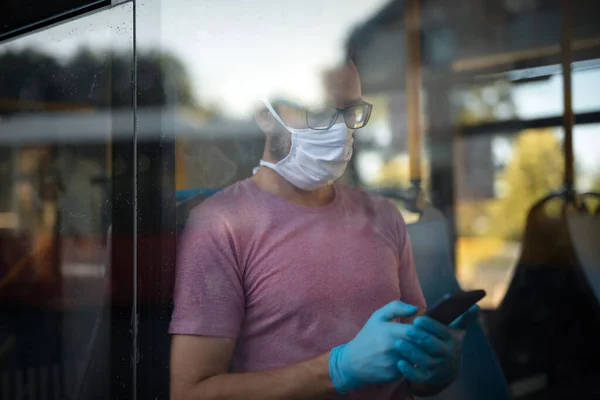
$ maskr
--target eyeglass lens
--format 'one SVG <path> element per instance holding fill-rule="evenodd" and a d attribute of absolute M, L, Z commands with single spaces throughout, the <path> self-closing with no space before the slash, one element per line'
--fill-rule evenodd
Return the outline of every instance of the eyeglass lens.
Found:
<path fill-rule="evenodd" d="M 331 127 L 335 122 L 338 116 L 338 109 L 332 106 L 328 106 L 317 109 L 308 110 L 306 115 L 307 119 L 307 124 L 309 128 L 317 130 L 325 130 Z M 370 115 L 370 105 L 366 104 L 361 104 L 347 108 L 343 112 L 344 121 L 349 129 L 359 129 L 365 126 Z"/>

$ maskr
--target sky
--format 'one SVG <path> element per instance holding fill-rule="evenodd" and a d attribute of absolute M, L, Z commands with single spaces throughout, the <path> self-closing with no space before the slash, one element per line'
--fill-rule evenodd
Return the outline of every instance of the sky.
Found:
<path fill-rule="evenodd" d="M 142 51 L 159 47 L 172 53 L 182 60 L 190 76 L 193 91 L 202 104 L 214 104 L 229 115 L 235 117 L 248 117 L 261 96 L 282 94 L 304 103 L 318 103 L 322 97 L 321 76 L 323 71 L 337 64 L 343 58 L 345 40 L 355 27 L 372 17 L 389 0 L 308 0 L 293 2 L 258 0 L 243 2 L 232 0 L 211 1 L 191 0 L 139 0 L 137 7 L 137 48 Z M 114 47 L 131 50 L 133 43 L 132 4 L 128 3 L 0 45 L 0 52 L 10 48 L 34 47 L 61 57 L 67 57 L 81 46 L 96 48 Z M 561 78 L 556 76 L 547 81 L 514 87 L 513 94 L 518 117 L 525 119 L 562 114 Z M 600 110 L 600 69 L 576 72 L 573 81 L 574 111 Z M 587 169 L 600 169 L 600 125 L 588 125 L 575 128 L 574 146 L 579 162 Z M 402 56 L 393 54 L 378 54 L 382 58 Z"/>
<path fill-rule="evenodd" d="M 320 0 L 288 1 L 260 0 L 244 3 L 232 0 L 204 2 L 192 0 L 170 0 L 162 2 L 161 44 L 186 60 L 191 71 L 196 71 L 195 86 L 199 98 L 208 98 L 223 106 L 233 115 L 247 115 L 252 109 L 257 98 L 278 93 L 288 93 L 303 102 L 318 102 L 322 94 L 320 72 L 337 64 L 344 56 L 344 43 L 352 29 L 372 16 L 373 12 L 381 8 L 388 0 L 346 0 L 342 1 Z"/>

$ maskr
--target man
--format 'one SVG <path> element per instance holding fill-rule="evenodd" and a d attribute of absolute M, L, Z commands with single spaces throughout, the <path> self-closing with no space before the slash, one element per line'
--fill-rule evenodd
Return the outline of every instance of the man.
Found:
<path fill-rule="evenodd" d="M 417 279 L 404 220 L 392 204 L 385 200 L 332 182 L 341 177 L 352 154 L 353 129 L 361 129 L 368 121 L 372 106 L 361 100 L 360 80 L 352 62 L 328 77 L 327 91 L 336 107 L 310 111 L 284 100 L 266 100 L 255 118 L 268 139 L 261 166 L 252 178 L 239 182 L 210 198 L 192 212 L 181 246 L 175 294 L 175 308 L 170 330 L 173 335 L 171 362 L 171 391 L 173 399 L 322 399 L 344 395 L 350 399 L 410 399 L 414 395 L 436 394 L 451 382 L 460 368 L 461 329 L 476 315 L 474 309 L 455 321 L 453 330 L 423 316 L 414 318 L 426 305 Z"/>

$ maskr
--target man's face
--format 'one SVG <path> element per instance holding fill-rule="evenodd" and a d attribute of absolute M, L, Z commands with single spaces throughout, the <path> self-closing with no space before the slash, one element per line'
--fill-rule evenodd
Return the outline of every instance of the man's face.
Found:
<path fill-rule="evenodd" d="M 323 76 L 323 83 L 327 100 L 322 104 L 315 107 L 297 104 L 286 100 L 271 102 L 277 113 L 287 127 L 295 129 L 304 129 L 316 127 L 326 127 L 330 125 L 344 122 L 344 115 L 340 112 L 332 122 L 337 112 L 336 108 L 341 109 L 361 102 L 362 95 L 359 74 L 354 64 L 350 62 L 343 66 L 325 72 Z M 289 152 L 291 141 L 290 133 L 280 124 L 274 121 L 268 110 L 264 109 L 263 113 L 259 114 L 259 123 L 269 138 L 269 153 L 277 160 L 284 158 Z M 351 116 L 346 122 L 352 123 Z M 307 109 L 312 112 L 307 114 Z"/>
<path fill-rule="evenodd" d="M 327 100 L 322 104 L 311 107 L 307 105 L 300 106 L 292 103 L 284 102 L 277 105 L 277 111 L 286 125 L 292 128 L 301 129 L 308 128 L 309 122 L 317 126 L 320 122 L 316 116 L 314 121 L 307 121 L 307 117 L 305 111 L 305 107 L 315 111 L 314 115 L 318 115 L 319 111 L 323 113 L 322 123 L 326 125 L 331 121 L 328 117 L 330 112 L 335 112 L 335 108 L 341 109 L 361 101 L 362 95 L 359 75 L 354 63 L 350 62 L 340 67 L 325 72 L 323 82 Z M 339 114 L 333 123 L 339 123 L 344 122 L 343 114 Z"/>

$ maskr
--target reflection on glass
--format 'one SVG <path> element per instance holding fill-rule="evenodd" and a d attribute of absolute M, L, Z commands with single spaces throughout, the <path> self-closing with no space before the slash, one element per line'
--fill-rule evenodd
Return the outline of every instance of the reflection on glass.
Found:
<path fill-rule="evenodd" d="M 564 164 L 561 145 L 561 131 L 557 129 L 542 129 L 521 132 L 515 135 L 495 136 L 491 142 L 493 161 L 492 181 L 493 185 L 492 195 L 486 199 L 473 199 L 469 191 L 459 189 L 456 208 L 458 237 L 457 248 L 457 275 L 462 285 L 466 287 L 486 288 L 488 296 L 481 305 L 488 307 L 496 307 L 503 297 L 520 253 L 526 217 L 531 206 L 549 193 L 560 188 L 562 184 Z M 471 165 L 470 168 L 476 170 L 479 165 Z M 469 141 L 477 138 L 463 139 Z"/>
<path fill-rule="evenodd" d="M 600 159 L 597 155 L 600 148 L 600 124 L 590 124 L 586 125 L 576 125 L 574 128 L 574 149 L 576 164 L 575 163 L 576 183 L 577 189 L 582 192 L 600 191 Z"/>
<path fill-rule="evenodd" d="M 235 181 L 251 175 L 261 156 L 264 137 L 254 122 L 254 114 L 263 98 L 282 99 L 303 105 L 309 110 L 308 121 L 311 125 L 331 124 L 334 110 L 316 112 L 315 106 L 327 104 L 327 72 L 347 56 L 345 44 L 354 27 L 383 5 L 385 1 L 378 1 L 365 8 L 363 3 L 349 4 L 340 9 L 337 1 L 279 5 L 264 0 L 244 9 L 244 17 L 234 29 L 225 29 L 224 25 L 229 24 L 230 8 L 225 4 L 212 4 L 208 7 L 200 2 L 179 0 L 161 2 L 161 13 L 169 18 L 163 19 L 160 37 L 150 31 L 151 25 L 140 24 L 139 48 L 143 50 L 161 46 L 171 52 L 184 62 L 189 86 L 193 88 L 194 106 L 193 130 L 177 131 L 177 169 L 176 184 L 179 197 L 194 190 L 210 190 L 226 186 Z M 368 117 L 367 109 L 357 108 L 345 120 L 358 128 Z M 367 130 L 376 117 L 373 113 L 368 126 L 361 130 L 356 140 L 369 135 Z M 151 19 L 150 10 L 139 9 L 141 18 Z M 302 114 L 301 120 L 306 122 L 307 116 Z M 199 51 L 189 52 L 190 47 Z M 307 32 L 307 24 L 313 27 Z"/>
<path fill-rule="evenodd" d="M 233 18 L 231 3 L 180 0 L 150 2 L 136 10 L 139 54 L 171 54 L 168 66 L 162 74 L 139 62 L 138 138 L 159 134 L 162 138 L 142 144 L 139 155 L 140 189 L 151 195 L 162 190 L 139 226 L 161 227 L 164 237 L 174 234 L 168 222 L 175 205 L 178 238 L 192 209 L 225 188 L 252 176 L 265 152 L 264 98 L 269 99 L 288 128 L 327 128 L 343 120 L 348 127 L 368 118 L 370 123 L 354 133 L 353 161 L 340 181 L 369 190 L 409 187 L 415 180 L 411 175 L 407 141 L 407 125 L 406 60 L 404 1 L 357 2 L 311 1 L 296 4 L 259 1 L 250 6 L 236 5 L 237 18 Z M 541 6 L 539 2 L 473 5 L 467 1 L 455 3 L 427 2 L 422 6 L 422 82 L 425 141 L 421 183 L 430 199 L 456 225 L 456 242 L 447 237 L 448 246 L 455 244 L 458 277 L 464 288 L 485 288 L 489 294 L 481 305 L 494 308 L 501 301 L 521 248 L 525 217 L 532 203 L 562 184 L 563 158 L 559 128 L 466 137 L 459 136 L 456 127 L 502 121 L 561 116 L 563 106 L 560 70 L 554 58 L 558 53 L 560 11 L 556 2 Z M 331 105 L 330 70 L 351 56 L 360 72 L 363 99 L 374 106 L 369 116 L 365 109 L 340 117 L 338 109 L 348 105 Z M 163 326 L 152 310 L 170 303 L 171 269 L 154 258 L 140 262 L 140 272 L 151 263 L 159 266 L 155 275 L 149 273 L 140 293 L 150 336 Z M 574 112 L 597 111 L 599 104 L 593 97 L 598 80 L 595 67 L 574 63 Z M 594 186 L 592 146 L 585 146 L 578 126 L 575 137 L 580 188 Z M 164 344 L 157 341 L 140 346 L 142 356 L 164 355 Z M 289 149 L 290 141 L 269 138 L 268 150 L 284 156 Z M 436 254 L 447 242 L 430 241 L 426 250 Z M 538 25 L 543 34 L 533 35 L 529 27 Z M 174 169 L 169 163 L 172 140 L 174 149 Z M 402 213 L 407 221 L 418 220 L 418 216 Z"/>
<path fill-rule="evenodd" d="M 532 204 L 550 192 L 561 187 L 563 164 L 562 149 L 557 127 L 519 133 L 517 139 L 511 136 L 478 136 L 461 139 L 456 145 L 463 151 L 459 153 L 457 182 L 458 196 L 456 208 L 458 228 L 457 259 L 458 277 L 466 287 L 486 287 L 491 296 L 487 297 L 482 304 L 491 307 L 497 306 L 503 297 L 513 269 L 521 250 L 520 245 L 527 213 Z M 502 83 L 462 93 L 460 120 L 467 125 L 512 118 L 529 119 L 561 115 L 562 111 L 562 79 L 559 73 L 537 82 L 522 84 L 509 88 L 508 96 L 512 112 L 502 119 L 496 112 L 500 109 L 498 92 L 505 91 L 506 85 Z M 600 130 L 597 124 L 575 125 L 573 142 L 575 155 L 576 188 L 582 192 L 599 190 L 597 151 L 600 147 L 598 136 Z M 573 103 L 575 112 L 594 112 L 600 110 L 600 104 L 592 93 L 600 82 L 600 76 L 597 68 L 575 70 L 573 76 Z M 489 199 L 483 201 L 472 198 L 488 182 L 490 186 L 484 191 Z M 494 165 L 488 165 L 493 158 Z"/>
<path fill-rule="evenodd" d="M 114 172 L 111 154 L 113 144 L 123 140 L 114 136 L 112 110 L 130 107 L 131 92 L 132 6 L 127 4 L 5 43 L 0 46 L 0 276 L 0 367 L 3 398 L 73 398 L 90 396 L 91 384 L 98 395 L 109 397 L 109 318 L 107 312 L 110 299 L 110 242 L 112 179 Z M 130 139 L 132 133 L 130 129 L 120 131 Z M 90 367 L 96 372 L 93 379 L 88 378 Z"/>
<path fill-rule="evenodd" d="M 476 85 L 470 85 L 464 88 L 458 89 L 454 96 L 456 104 L 458 119 L 465 124 L 473 124 L 499 120 L 507 120 L 515 118 L 515 101 L 513 97 L 513 89 L 507 81 L 503 80 L 498 81 L 486 84 Z"/>
<path fill-rule="evenodd" d="M 559 65 L 549 67 L 535 68 L 525 71 L 511 71 L 495 81 L 477 84 L 458 85 L 454 98 L 454 103 L 461 122 L 472 125 L 480 123 L 516 119 L 527 120 L 550 117 L 557 117 L 562 115 L 563 105 L 563 80 Z M 598 111 L 600 107 L 600 99 L 595 95 L 599 89 L 600 69 L 597 65 L 597 60 L 591 60 L 579 64 L 575 62 L 572 77 L 573 103 L 573 112 L 580 113 Z"/>

